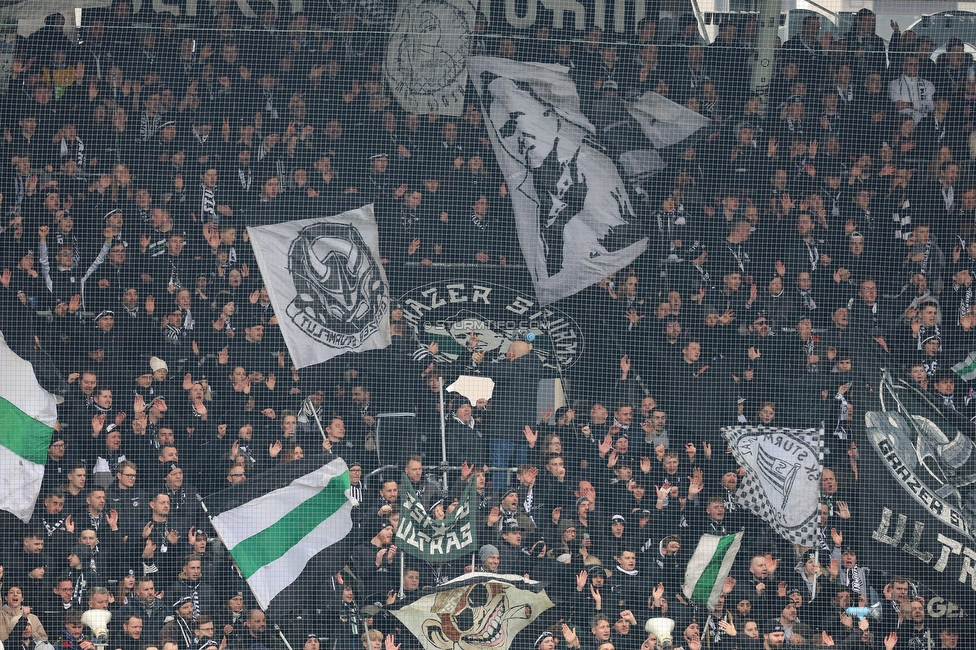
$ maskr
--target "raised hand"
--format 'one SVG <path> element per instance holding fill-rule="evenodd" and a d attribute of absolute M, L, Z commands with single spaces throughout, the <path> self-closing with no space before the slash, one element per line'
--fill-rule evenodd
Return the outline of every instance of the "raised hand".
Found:
<path fill-rule="evenodd" d="M 552 514 L 551 519 L 553 524 L 558 524 L 561 518 L 562 507 L 558 506 L 552 510 Z"/>
<path fill-rule="evenodd" d="M 727 595 L 732 592 L 735 587 L 736 583 L 735 577 L 728 576 L 725 581 L 723 585 L 722 592 L 723 595 Z"/>
<path fill-rule="evenodd" d="M 595 609 L 600 611 L 602 604 L 602 597 L 600 593 L 600 590 L 596 588 L 591 584 L 590 587 L 590 594 L 593 599 L 595 603 Z"/>
<path fill-rule="evenodd" d="M 658 499 L 662 501 L 666 500 L 670 496 L 671 484 L 666 482 L 661 486 L 655 485 L 655 489 Z"/>
<path fill-rule="evenodd" d="M 730 637 L 736 636 L 737 632 L 736 628 L 732 622 L 725 619 L 721 619 L 718 624 L 719 628 Z"/>

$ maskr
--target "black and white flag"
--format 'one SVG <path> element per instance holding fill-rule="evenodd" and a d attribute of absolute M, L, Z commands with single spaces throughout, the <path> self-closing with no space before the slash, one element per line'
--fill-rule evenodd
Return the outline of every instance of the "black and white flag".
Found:
<path fill-rule="evenodd" d="M 646 249 L 647 240 L 637 227 L 637 219 L 625 186 L 612 159 L 608 157 L 594 137 L 595 128 L 580 111 L 576 87 L 564 67 L 487 57 L 473 57 L 468 63 L 479 96 L 494 152 L 505 178 L 513 206 L 520 245 L 540 302 L 546 304 L 570 296 L 627 266 Z"/>
<path fill-rule="evenodd" d="M 400 0 L 390 37 L 384 69 L 393 95 L 406 112 L 419 114 L 434 113 L 450 116 L 461 116 L 464 106 L 464 94 L 468 76 L 465 64 L 469 51 L 477 7 L 477 3 L 471 0 Z"/>
<path fill-rule="evenodd" d="M 819 539 L 820 507 L 820 484 L 822 469 L 823 430 L 775 428 L 752 426 L 735 426 L 722 429 L 736 460 L 747 472 L 736 493 L 736 502 L 764 520 L 786 540 L 807 547 L 814 547 Z"/>
<path fill-rule="evenodd" d="M 389 322 L 390 303 L 387 279 L 379 260 L 377 227 L 371 204 L 339 215 L 279 223 L 260 227 L 248 227 L 250 241 L 268 290 L 281 332 L 296 368 L 317 364 L 346 352 L 358 352 L 386 348 L 391 342 Z"/>

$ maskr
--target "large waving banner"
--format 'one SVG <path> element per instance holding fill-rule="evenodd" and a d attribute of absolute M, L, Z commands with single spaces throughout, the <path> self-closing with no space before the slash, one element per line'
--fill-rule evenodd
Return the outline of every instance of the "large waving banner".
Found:
<path fill-rule="evenodd" d="M 322 362 L 346 352 L 360 352 L 388 347 L 391 342 L 389 323 L 390 307 L 388 284 L 378 253 L 378 232 L 371 204 L 339 215 L 286 222 L 260 227 L 248 227 L 251 244 L 267 287 L 281 332 L 296 368 L 301 368 Z"/>
<path fill-rule="evenodd" d="M 388 46 L 384 70 L 394 96 L 406 112 L 424 114 L 432 112 L 450 116 L 461 116 L 464 106 L 464 94 L 467 81 L 466 59 L 468 55 L 477 7 L 471 0 L 400 0 Z"/>
<path fill-rule="evenodd" d="M 879 386 L 877 409 L 865 412 L 865 435 L 868 444 L 859 450 L 859 482 L 871 487 L 863 493 L 861 523 L 871 540 L 866 549 L 866 564 L 876 570 L 885 569 L 910 579 L 920 593 L 932 591 L 936 597 L 926 596 L 926 613 L 931 618 L 972 616 L 976 607 L 976 475 L 976 445 L 972 438 L 972 424 L 931 394 L 916 387 L 915 382 L 894 380 L 886 372 Z"/>
<path fill-rule="evenodd" d="M 637 217 L 616 166 L 593 137 L 594 127 L 580 111 L 576 87 L 564 67 L 487 57 L 473 57 L 468 64 L 480 99 L 492 145 L 512 199 L 520 245 L 540 303 L 547 304 L 571 295 L 626 267 L 646 249 L 647 241 L 637 226 Z"/>

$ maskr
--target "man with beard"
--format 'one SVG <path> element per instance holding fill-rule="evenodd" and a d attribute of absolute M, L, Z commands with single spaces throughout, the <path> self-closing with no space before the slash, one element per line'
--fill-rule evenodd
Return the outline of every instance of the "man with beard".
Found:
<path fill-rule="evenodd" d="M 485 367 L 481 365 L 485 358 L 484 352 L 477 351 L 472 354 L 472 361 L 486 374 L 490 375 L 495 382 L 492 404 L 495 416 L 489 439 L 490 466 L 499 467 L 524 464 L 527 454 L 527 445 L 519 439 L 526 425 L 533 426 L 538 419 L 536 389 L 545 372 L 542 363 L 532 352 L 532 344 L 518 339 L 510 344 L 505 354 L 505 361 Z M 495 472 L 492 477 L 493 488 L 498 491 L 507 485 L 508 475 L 504 472 Z"/>
<path fill-rule="evenodd" d="M 776 648 L 782 648 L 786 643 L 786 636 L 784 627 L 780 623 L 778 619 L 773 619 L 767 623 L 763 636 L 763 646 L 764 650 L 772 650 Z"/>
<path fill-rule="evenodd" d="M 488 461 L 487 442 L 474 416 L 474 412 L 470 403 L 464 400 L 456 409 L 452 417 L 447 423 L 448 459 L 451 464 L 458 465 L 464 462 L 468 462 L 477 467 L 482 467 Z"/>
<path fill-rule="evenodd" d="M 393 588 L 396 569 L 394 561 L 399 550 L 397 546 L 393 544 L 395 532 L 394 525 L 387 520 L 375 519 L 371 530 L 366 534 L 371 536 L 365 543 L 357 545 L 353 552 L 354 563 L 357 568 L 357 574 L 363 586 L 362 592 L 366 595 L 385 595 Z"/>
<path fill-rule="evenodd" d="M 737 601 L 747 597 L 752 604 L 753 608 L 757 613 L 757 617 L 762 617 L 774 614 L 770 608 L 776 597 L 776 585 L 769 566 L 769 559 L 764 555 L 757 554 L 752 557 L 747 573 L 738 577 L 735 600 Z"/>
<path fill-rule="evenodd" d="M 193 631 L 194 627 L 193 614 L 193 599 L 189 596 L 183 596 L 173 603 L 173 618 L 164 625 L 159 635 L 160 644 L 174 643 L 182 650 L 191 650 L 196 647 L 195 638 Z"/>
<path fill-rule="evenodd" d="M 138 580 L 133 590 L 128 603 L 121 609 L 120 614 L 124 620 L 127 615 L 139 617 L 142 628 L 142 633 L 146 639 L 154 641 L 158 639 L 159 633 L 164 624 L 164 620 L 167 615 L 164 604 L 161 599 L 163 592 L 156 593 L 153 580 L 147 577 L 143 577 Z"/>

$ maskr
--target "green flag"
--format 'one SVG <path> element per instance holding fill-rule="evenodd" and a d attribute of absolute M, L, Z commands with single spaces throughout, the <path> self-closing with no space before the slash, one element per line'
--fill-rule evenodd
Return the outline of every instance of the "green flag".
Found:
<path fill-rule="evenodd" d="M 404 475 L 400 484 L 402 497 L 401 514 L 396 534 L 397 546 L 412 556 L 430 562 L 448 561 L 474 552 L 477 548 L 476 530 L 477 526 L 477 504 L 474 481 L 469 482 L 459 502 L 440 521 L 427 511 L 408 478 Z"/>
<path fill-rule="evenodd" d="M 57 417 L 55 398 L 38 384 L 31 364 L 12 352 L 0 333 L 0 365 L 4 370 L 0 375 L 0 509 L 10 512 L 26 523 L 30 520 L 43 478 L 48 449 Z"/>

